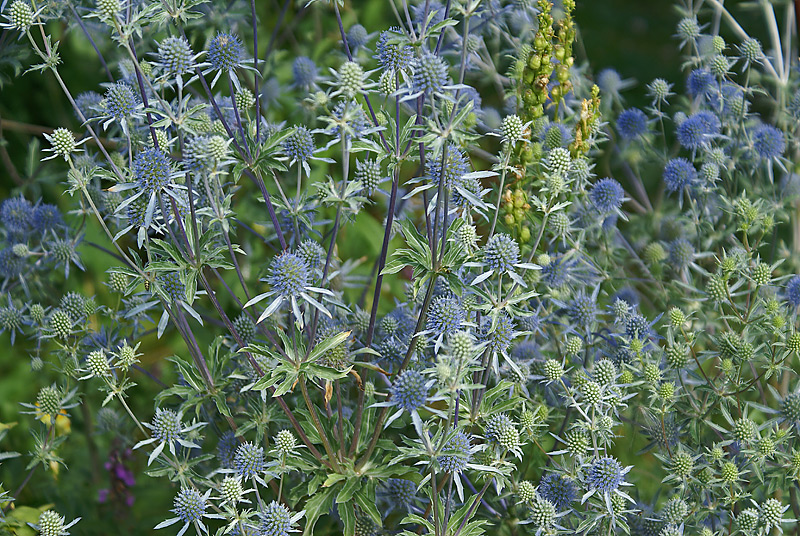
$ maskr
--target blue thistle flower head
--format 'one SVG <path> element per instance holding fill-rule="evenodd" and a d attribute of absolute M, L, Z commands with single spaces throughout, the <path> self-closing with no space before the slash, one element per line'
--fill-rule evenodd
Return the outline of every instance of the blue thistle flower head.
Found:
<path fill-rule="evenodd" d="M 607 456 L 593 461 L 588 470 L 587 481 L 589 488 L 605 493 L 609 493 L 619 488 L 624 480 L 625 471 L 621 464 L 613 457 Z"/>
<path fill-rule="evenodd" d="M 238 67 L 240 63 L 243 52 L 243 46 L 239 37 L 233 34 L 225 33 L 218 33 L 211 41 L 208 48 L 207 57 L 213 68 L 218 71 L 229 71 Z"/>
<path fill-rule="evenodd" d="M 170 182 L 171 168 L 169 157 L 162 150 L 154 148 L 148 148 L 138 154 L 134 160 L 133 165 L 133 169 L 134 175 L 141 188 L 147 193 L 158 192 L 168 186 Z"/>
<path fill-rule="evenodd" d="M 295 160 L 299 162 L 304 162 L 312 156 L 315 148 L 313 138 L 309 130 L 305 126 L 300 126 L 295 129 L 293 133 L 285 139 L 282 145 L 283 151 L 291 160 Z"/>
<path fill-rule="evenodd" d="M 757 128 L 753 134 L 753 149 L 758 156 L 763 159 L 774 159 L 782 156 L 785 150 L 786 146 L 785 138 L 782 131 L 771 125 L 763 124 Z"/>
<path fill-rule="evenodd" d="M 679 238 L 672 241 L 669 246 L 669 253 L 668 259 L 671 265 L 678 270 L 684 270 L 694 260 L 695 250 L 693 245 L 686 238 Z"/>
<path fill-rule="evenodd" d="M 412 412 L 425 404 L 429 390 L 429 386 L 428 382 L 422 374 L 415 370 L 405 370 L 395 381 L 389 390 L 392 396 L 391 403 L 401 409 Z"/>
<path fill-rule="evenodd" d="M 217 448 L 217 454 L 220 461 L 220 465 L 224 468 L 231 469 L 235 467 L 234 461 L 237 447 L 240 445 L 233 431 L 228 430 L 220 437 Z"/>
<path fill-rule="evenodd" d="M 304 56 L 300 56 L 295 59 L 292 66 L 292 70 L 294 85 L 304 89 L 308 89 L 315 86 L 318 74 L 317 67 L 314 61 L 309 58 Z"/>
<path fill-rule="evenodd" d="M 458 474 L 466 469 L 471 457 L 471 439 L 462 431 L 458 431 L 453 437 L 446 442 L 443 448 L 443 452 L 448 452 L 451 454 L 444 454 L 438 457 L 437 460 L 442 470 L 449 473 Z"/>
<path fill-rule="evenodd" d="M 712 89 L 716 87 L 715 79 L 712 73 L 706 69 L 695 69 L 690 74 L 687 80 L 687 92 L 692 97 L 696 97 L 707 94 Z"/>
<path fill-rule="evenodd" d="M 666 164 L 663 174 L 663 178 L 667 191 L 672 192 L 679 192 L 696 184 L 698 180 L 698 175 L 694 166 L 686 159 L 681 157 L 672 159 Z"/>
<path fill-rule="evenodd" d="M 274 258 L 267 281 L 275 292 L 281 296 L 288 298 L 299 295 L 300 292 L 304 292 L 309 280 L 310 271 L 308 266 L 302 258 L 295 254 L 287 251 Z"/>
<path fill-rule="evenodd" d="M 644 316 L 638 313 L 632 313 L 625 320 L 625 331 L 627 336 L 631 339 L 636 339 L 643 340 L 649 338 L 651 330 L 651 325 Z M 620 356 L 618 352 L 619 361 L 625 362 L 624 354 Z"/>
<path fill-rule="evenodd" d="M 795 275 L 787 282 L 784 293 L 784 297 L 786 301 L 790 306 L 795 308 L 800 307 L 800 275 Z"/>
<path fill-rule="evenodd" d="M 172 511 L 185 523 L 192 523 L 201 520 L 206 511 L 206 500 L 197 490 L 190 488 L 182 488 L 174 499 L 174 508 Z"/>
<path fill-rule="evenodd" d="M 260 513 L 259 536 L 288 536 L 292 529 L 292 516 L 290 511 L 284 506 L 276 501 L 273 501 Z"/>
<path fill-rule="evenodd" d="M 238 447 L 234 456 L 234 467 L 239 475 L 246 479 L 256 476 L 264 470 L 264 453 L 263 448 L 249 442 L 245 442 Z"/>
<path fill-rule="evenodd" d="M 421 56 L 414 61 L 412 68 L 413 73 L 412 78 L 412 92 L 427 92 L 434 93 L 441 92 L 443 88 L 448 82 L 448 70 L 447 65 L 443 59 L 435 55 L 425 51 Z"/>
<path fill-rule="evenodd" d="M 379 65 L 385 69 L 395 71 L 406 70 L 409 66 L 413 56 L 413 48 L 409 45 L 396 43 L 402 36 L 399 28 L 395 27 L 381 33 L 376 45 L 377 53 L 375 57 L 378 61 Z"/>
<path fill-rule="evenodd" d="M 43 233 L 49 230 L 53 230 L 63 226 L 64 222 L 60 211 L 55 205 L 49 204 L 38 204 L 33 211 L 33 227 L 41 233 Z"/>
<path fill-rule="evenodd" d="M 405 509 L 414 502 L 417 485 L 411 480 L 395 478 L 390 478 L 385 485 L 385 489 L 386 497 L 394 508 Z"/>
<path fill-rule="evenodd" d="M 431 305 L 428 315 L 426 328 L 436 336 L 450 334 L 459 330 L 462 324 L 466 319 L 466 312 L 458 298 L 454 296 L 440 296 L 435 299 Z"/>
<path fill-rule="evenodd" d="M 182 281 L 178 272 L 167 272 L 160 274 L 157 278 L 159 283 L 164 292 L 169 296 L 172 301 L 182 301 L 186 299 L 185 294 L 185 286 Z"/>
<path fill-rule="evenodd" d="M 520 251 L 519 246 L 515 240 L 509 235 L 504 233 L 498 233 L 491 237 L 484 248 L 485 261 L 491 269 L 499 273 L 509 272 L 513 270 L 515 264 L 519 263 L 520 259 Z"/>
<path fill-rule="evenodd" d="M 156 439 L 161 442 L 171 443 L 177 440 L 180 436 L 183 426 L 180 415 L 170 409 L 165 409 L 157 408 L 153 419 L 150 424 L 150 428 L 152 431 L 152 436 Z"/>
<path fill-rule="evenodd" d="M 617 129 L 621 137 L 626 140 L 633 140 L 643 135 L 648 131 L 647 118 L 646 114 L 638 108 L 629 108 L 620 113 L 616 123 Z"/>
<path fill-rule="evenodd" d="M 188 73 L 193 68 L 194 64 L 193 52 L 187 40 L 182 37 L 171 36 L 160 42 L 158 49 L 158 58 L 161 66 L 169 75 L 180 75 Z"/>
<path fill-rule="evenodd" d="M 569 305 L 568 312 L 570 319 L 576 324 L 582 327 L 591 325 L 594 321 L 597 310 L 595 301 L 593 297 L 582 292 L 579 292 Z"/>
<path fill-rule="evenodd" d="M 347 34 L 347 38 L 348 44 L 353 52 L 366 45 L 369 39 L 369 35 L 365 27 L 360 24 L 356 24 L 351 26 Z"/>
<path fill-rule="evenodd" d="M 444 181 L 447 188 L 452 188 L 461 181 L 461 177 L 468 172 L 468 162 L 463 152 L 455 144 L 449 143 L 447 149 L 447 154 L 443 164 L 441 155 L 427 159 L 426 162 L 426 173 L 431 180 L 438 183 L 440 179 Z"/>
<path fill-rule="evenodd" d="M 34 210 L 30 202 L 22 196 L 6 199 L 0 206 L 0 219 L 8 232 L 14 236 L 23 236 L 29 232 L 34 220 Z"/>
<path fill-rule="evenodd" d="M 118 121 L 122 121 L 129 117 L 135 111 L 139 101 L 138 96 L 128 84 L 122 82 L 118 82 L 107 89 L 104 99 L 105 109 L 108 114 Z"/>
<path fill-rule="evenodd" d="M 589 193 L 589 198 L 593 204 L 601 214 L 607 214 L 615 212 L 621 208 L 624 198 L 624 191 L 619 182 L 611 178 L 604 178 L 597 182 L 592 188 Z"/>
<path fill-rule="evenodd" d="M 720 134 L 720 120 L 714 113 L 707 111 L 699 111 L 689 117 L 680 124 L 677 129 L 677 137 L 680 144 L 687 149 L 697 149 L 708 145 L 711 139 Z"/>
<path fill-rule="evenodd" d="M 98 111 L 103 100 L 103 96 L 94 91 L 88 91 L 78 94 L 75 98 L 75 104 L 80 111 L 87 120 L 98 116 L 100 112 Z M 80 121 L 80 119 L 76 111 L 76 116 Z"/>
<path fill-rule="evenodd" d="M 550 472 L 543 476 L 538 489 L 539 494 L 545 499 L 549 501 L 556 506 L 557 510 L 562 511 L 568 509 L 573 501 L 575 501 L 578 495 L 578 489 L 576 483 L 570 478 L 564 475 Z"/>
<path fill-rule="evenodd" d="M 496 325 L 492 329 L 492 323 L 491 319 L 486 319 L 483 328 L 483 338 L 489 342 L 488 347 L 491 351 L 499 353 L 505 352 L 512 342 L 515 330 L 515 324 L 512 318 L 507 313 L 503 312 L 498 316 Z"/>

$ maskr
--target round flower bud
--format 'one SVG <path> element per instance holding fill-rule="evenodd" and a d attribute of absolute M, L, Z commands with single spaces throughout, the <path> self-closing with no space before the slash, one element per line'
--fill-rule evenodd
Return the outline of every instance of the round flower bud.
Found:
<path fill-rule="evenodd" d="M 243 494 L 243 490 L 241 482 L 239 478 L 228 476 L 223 479 L 223 480 L 220 486 L 221 497 L 223 501 L 232 504 L 238 503 L 241 499 Z"/>
<path fill-rule="evenodd" d="M 680 20 L 677 27 L 678 36 L 687 41 L 697 39 L 701 34 L 701 29 L 696 18 L 688 18 L 688 17 Z"/>
<path fill-rule="evenodd" d="M 489 267 L 499 273 L 512 271 L 514 267 L 520 260 L 520 253 L 519 246 L 513 238 L 506 234 L 500 233 L 493 236 L 487 243 L 484 249 L 485 259 Z"/>
<path fill-rule="evenodd" d="M 618 383 L 624 385 L 633 383 L 634 379 L 633 375 L 631 371 L 626 369 L 621 372 Z"/>
<path fill-rule="evenodd" d="M 649 384 L 654 385 L 658 384 L 661 381 L 662 373 L 658 366 L 652 363 L 649 363 L 644 366 L 643 373 L 645 379 Z"/>
<path fill-rule="evenodd" d="M 130 86 L 122 82 L 118 82 L 107 89 L 103 101 L 107 113 L 119 122 L 126 120 L 135 110 L 138 104 L 138 98 Z"/>
<path fill-rule="evenodd" d="M 37 303 L 32 305 L 28 309 L 29 315 L 34 322 L 38 324 L 44 320 L 45 315 L 45 311 L 42 305 Z"/>
<path fill-rule="evenodd" d="M 792 333 L 787 340 L 787 349 L 795 353 L 800 353 L 800 333 Z"/>
<path fill-rule="evenodd" d="M 694 467 L 694 461 L 691 455 L 683 451 L 679 451 L 672 457 L 671 466 L 672 470 L 675 475 L 681 477 L 686 477 L 690 475 Z"/>
<path fill-rule="evenodd" d="M 294 297 L 305 291 L 309 278 L 309 266 L 297 255 L 287 251 L 276 257 L 273 260 L 270 273 L 266 279 L 276 293 L 284 297 Z"/>
<path fill-rule="evenodd" d="M 375 394 L 375 386 L 373 382 L 369 381 L 365 383 L 364 388 L 365 398 L 369 399 L 373 398 Z"/>
<path fill-rule="evenodd" d="M 766 457 L 770 457 L 774 454 L 775 450 L 775 443 L 773 439 L 769 437 L 763 437 L 758 443 L 757 447 L 758 451 L 761 455 Z"/>
<path fill-rule="evenodd" d="M 183 426 L 181 422 L 181 417 L 174 410 L 157 408 L 156 413 L 150 425 L 152 432 L 152 436 L 157 440 L 163 442 L 170 443 L 177 440 L 180 436 Z"/>
<path fill-rule="evenodd" d="M 624 470 L 620 463 L 613 457 L 607 456 L 596 460 L 591 464 L 587 473 L 587 483 L 589 488 L 597 490 L 604 493 L 608 493 L 615 490 L 621 485 L 624 480 Z"/>
<path fill-rule="evenodd" d="M 380 91 L 386 95 L 390 95 L 394 93 L 397 89 L 397 81 L 395 75 L 392 71 L 387 70 L 381 73 L 379 80 L 379 87 Z"/>
<path fill-rule="evenodd" d="M 394 383 L 390 389 L 393 404 L 399 408 L 410 412 L 414 411 L 425 404 L 429 389 L 428 383 L 423 375 L 419 372 L 415 370 L 406 370 L 396 378 Z"/>
<path fill-rule="evenodd" d="M 66 160 L 69 155 L 75 151 L 77 144 L 74 136 L 70 131 L 65 128 L 56 128 L 51 135 L 46 136 L 51 144 L 54 155 L 62 157 Z"/>
<path fill-rule="evenodd" d="M 30 4 L 24 0 L 15 0 L 11 5 L 8 11 L 8 19 L 13 28 L 21 32 L 26 32 L 33 23 L 33 17 L 34 13 Z"/>
<path fill-rule="evenodd" d="M 723 464 L 720 472 L 721 478 L 726 482 L 734 482 L 738 479 L 739 475 L 739 471 L 737 466 L 732 462 L 727 462 Z"/>
<path fill-rule="evenodd" d="M 567 340 L 565 346 L 565 350 L 568 355 L 577 355 L 582 351 L 583 347 L 583 342 L 581 338 L 577 336 L 570 336 Z"/>
<path fill-rule="evenodd" d="M 597 382 L 592 381 L 588 381 L 581 387 L 581 391 L 583 395 L 585 402 L 589 405 L 595 405 L 599 403 L 602 398 L 601 387 Z"/>
<path fill-rule="evenodd" d="M 617 369 L 614 363 L 608 359 L 601 359 L 595 363 L 593 374 L 596 381 L 602 385 L 609 385 L 615 381 L 617 373 Z"/>
<path fill-rule="evenodd" d="M 672 399 L 674 395 L 675 391 L 675 386 L 672 382 L 667 382 L 659 385 L 658 396 L 663 400 L 668 401 Z"/>
<path fill-rule="evenodd" d="M 383 176 L 380 163 L 376 160 L 365 159 L 367 160 L 356 160 L 356 168 L 355 179 L 361 182 L 366 195 L 370 195 L 377 190 L 378 186 L 383 178 Z"/>
<path fill-rule="evenodd" d="M 93 376 L 98 377 L 107 376 L 110 372 L 110 368 L 107 359 L 103 350 L 96 350 L 89 353 L 86 360 L 89 371 Z"/>
<path fill-rule="evenodd" d="M 340 68 L 338 72 L 339 84 L 339 88 L 346 97 L 351 98 L 363 92 L 366 81 L 366 75 L 363 69 L 358 63 L 351 61 L 346 61 Z"/>
<path fill-rule="evenodd" d="M 60 309 L 57 309 L 52 312 L 48 323 L 50 328 L 57 338 L 66 339 L 71 334 L 73 323 L 68 313 Z"/>
<path fill-rule="evenodd" d="M 662 510 L 662 517 L 667 523 L 676 524 L 681 524 L 688 515 L 689 511 L 688 505 L 681 499 L 676 497 L 669 500 L 664 506 Z"/>
<path fill-rule="evenodd" d="M 544 375 L 547 381 L 556 381 L 560 379 L 564 374 L 564 368 L 558 360 L 554 359 L 548 359 L 544 365 Z"/>
<path fill-rule="evenodd" d="M 52 510 L 48 510 L 40 514 L 38 521 L 38 531 L 41 536 L 61 536 L 66 533 L 64 527 L 65 523 L 65 519 L 56 512 Z"/>
<path fill-rule="evenodd" d="M 250 317 L 244 313 L 241 313 L 233 322 L 235 329 L 244 344 L 247 344 L 252 341 L 256 334 L 256 325 Z"/>
<path fill-rule="evenodd" d="M 685 315 L 678 307 L 673 307 L 669 312 L 669 321 L 673 328 L 680 328 L 685 323 L 686 319 Z"/>
<path fill-rule="evenodd" d="M 554 174 L 560 177 L 564 176 L 570 171 L 571 165 L 571 157 L 569 152 L 567 149 L 560 147 L 556 147 L 550 151 L 547 157 L 547 165 L 549 170 Z"/>
<path fill-rule="evenodd" d="M 448 339 L 448 344 L 451 356 L 458 361 L 463 361 L 471 357 L 474 352 L 474 342 L 472 337 L 468 332 L 462 331 L 458 331 L 451 334 Z"/>
<path fill-rule="evenodd" d="M 284 140 L 282 147 L 285 154 L 292 160 L 303 162 L 310 158 L 314 152 L 314 142 L 311 134 L 304 126 L 298 126 L 291 135 Z"/>
<path fill-rule="evenodd" d="M 121 10 L 121 5 L 120 0 L 97 0 L 97 9 L 101 16 L 108 18 L 114 18 Z"/>
<path fill-rule="evenodd" d="M 249 89 L 242 87 L 240 91 L 236 93 L 235 98 L 235 104 L 239 110 L 244 110 L 249 109 L 255 105 L 255 97 Z"/>
<path fill-rule="evenodd" d="M 754 508 L 748 508 L 741 511 L 737 517 L 736 520 L 740 530 L 745 533 L 747 533 L 757 530 L 759 519 L 759 512 Z"/>
<path fill-rule="evenodd" d="M 742 57 L 747 63 L 758 63 L 763 57 L 763 52 L 761 44 L 756 38 L 748 37 L 743 41 L 739 47 L 739 50 Z"/>
<path fill-rule="evenodd" d="M 665 80 L 661 78 L 656 78 L 648 85 L 649 93 L 653 98 L 655 100 L 659 102 L 665 102 L 667 98 L 671 93 L 671 85 Z"/>
<path fill-rule="evenodd" d="M 512 143 L 522 139 L 523 135 L 523 128 L 524 126 L 522 120 L 519 116 L 514 114 L 504 117 L 501 128 L 501 132 L 504 139 Z"/>
<path fill-rule="evenodd" d="M 290 430 L 280 430 L 274 439 L 275 446 L 278 452 L 283 455 L 287 455 L 294 451 L 296 444 L 296 439 Z"/>
<path fill-rule="evenodd" d="M 652 265 L 659 263 L 667 258 L 667 253 L 663 245 L 659 242 L 652 242 L 646 246 L 643 252 L 643 257 L 646 262 Z"/>
<path fill-rule="evenodd" d="M 672 369 L 679 370 L 687 366 L 689 361 L 688 348 L 682 344 L 676 344 L 668 347 L 665 352 L 667 365 Z"/>
<path fill-rule="evenodd" d="M 571 455 L 576 457 L 585 455 L 589 447 L 590 443 L 588 436 L 581 430 L 573 430 L 567 434 L 566 441 L 566 445 L 567 449 Z"/>
<path fill-rule="evenodd" d="M 128 368 L 134 364 L 138 361 L 136 351 L 134 348 L 128 345 L 127 341 L 125 341 L 118 351 L 119 363 L 123 368 Z"/>
<path fill-rule="evenodd" d="M 37 395 L 36 404 L 41 412 L 46 415 L 54 416 L 60 413 L 61 395 L 58 389 L 53 386 L 46 386 L 41 389 Z"/>
<path fill-rule="evenodd" d="M 756 432 L 756 425 L 752 420 L 745 418 L 740 418 L 734 422 L 733 432 L 734 438 L 738 441 L 742 442 L 751 440 Z"/>
<path fill-rule="evenodd" d="M 721 302 L 727 299 L 728 290 L 726 281 L 717 275 L 713 275 L 707 284 L 706 291 L 710 298 L 717 302 Z"/>
<path fill-rule="evenodd" d="M 772 272 L 771 268 L 768 264 L 764 263 L 759 263 L 753 268 L 752 275 L 753 280 L 757 285 L 762 286 L 767 285 L 771 280 Z"/>
<path fill-rule="evenodd" d="M 443 471 L 454 474 L 458 474 L 466 469 L 471 457 L 471 439 L 462 431 L 458 431 L 452 438 L 445 443 L 443 451 L 449 453 L 437 457 L 437 461 Z"/>
<path fill-rule="evenodd" d="M 498 414 L 490 418 L 485 427 L 485 436 L 487 441 L 501 447 L 506 450 L 512 450 L 516 449 L 521 445 L 520 440 L 519 433 L 514 422 L 506 414 Z"/>
<path fill-rule="evenodd" d="M 536 496 L 536 489 L 534 485 L 529 481 L 523 481 L 518 484 L 517 494 L 520 500 L 519 503 L 528 503 L 532 501 Z"/>
<path fill-rule="evenodd" d="M 784 509 L 780 501 L 774 498 L 768 498 L 761 506 L 761 521 L 767 528 L 779 527 L 783 521 L 783 515 Z"/>
<path fill-rule="evenodd" d="M 556 513 L 555 506 L 549 501 L 539 496 L 536 496 L 530 505 L 530 518 L 533 525 L 540 528 L 548 528 L 554 524 L 556 517 Z"/>

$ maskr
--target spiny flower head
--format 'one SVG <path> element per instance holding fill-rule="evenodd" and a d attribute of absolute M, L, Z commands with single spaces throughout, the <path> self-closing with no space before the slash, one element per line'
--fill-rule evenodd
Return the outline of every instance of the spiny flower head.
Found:
<path fill-rule="evenodd" d="M 602 214 L 608 214 L 619 210 L 624 200 L 624 192 L 619 182 L 611 178 L 604 178 L 597 182 L 592 188 L 589 193 L 589 197 L 595 207 Z"/>
<path fill-rule="evenodd" d="M 187 40 L 182 37 L 171 36 L 161 41 L 158 47 L 158 56 L 160 64 L 167 73 L 171 75 L 182 75 L 190 72 L 194 65 L 194 58 L 192 49 Z"/>
<path fill-rule="evenodd" d="M 367 81 L 367 76 L 362 67 L 357 63 L 353 61 L 346 61 L 339 69 L 336 74 L 338 79 L 338 86 L 343 95 L 348 98 L 352 98 L 363 92 Z"/>
<path fill-rule="evenodd" d="M 576 483 L 568 477 L 557 473 L 549 472 L 542 479 L 539 486 L 538 491 L 541 496 L 552 503 L 560 511 L 568 509 L 571 503 L 577 498 L 578 490 Z"/>
<path fill-rule="evenodd" d="M 581 327 L 591 325 L 595 318 L 596 312 L 596 304 L 593 297 L 581 291 L 575 297 L 569 305 L 568 309 L 568 313 L 572 321 Z"/>
<path fill-rule="evenodd" d="M 142 189 L 147 193 L 158 192 L 169 185 L 170 181 L 171 169 L 169 157 L 160 149 L 148 148 L 138 154 L 134 160 L 133 165 L 133 172 L 136 179 Z"/>
<path fill-rule="evenodd" d="M 175 441 L 180 437 L 183 426 L 180 415 L 170 409 L 165 409 L 157 408 L 155 416 L 150 424 L 150 428 L 153 436 L 157 441 L 169 443 Z"/>
<path fill-rule="evenodd" d="M 355 50 L 366 45 L 369 39 L 369 35 L 365 27 L 360 24 L 356 24 L 351 26 L 347 34 L 347 40 L 351 50 Z"/>
<path fill-rule="evenodd" d="M 800 392 L 792 392 L 785 397 L 781 404 L 781 416 L 788 421 L 795 422 L 800 421 Z"/>
<path fill-rule="evenodd" d="M 431 180 L 437 182 L 443 180 L 447 188 L 452 188 L 461 181 L 461 177 L 468 172 L 468 162 L 463 152 L 455 145 L 451 143 L 447 145 L 447 153 L 444 159 L 441 154 L 431 158 L 426 161 L 426 171 Z"/>
<path fill-rule="evenodd" d="M 295 449 L 296 443 L 296 439 L 290 430 L 282 430 L 275 436 L 274 441 L 276 448 L 280 453 L 285 455 L 291 453 Z"/>
<path fill-rule="evenodd" d="M 448 72 L 447 65 L 442 58 L 428 52 L 424 52 L 421 56 L 415 60 L 413 66 L 412 89 L 415 92 L 425 92 L 436 93 L 441 92 L 443 88 L 448 82 Z"/>
<path fill-rule="evenodd" d="M 746 65 L 757 63 L 760 63 L 763 58 L 763 53 L 762 46 L 758 39 L 747 37 L 738 47 L 740 55 L 745 61 Z"/>
<path fill-rule="evenodd" d="M 240 38 L 234 34 L 224 33 L 218 33 L 211 41 L 208 50 L 207 57 L 213 68 L 218 71 L 227 71 L 235 69 L 239 66 L 243 52 L 243 47 Z"/>
<path fill-rule="evenodd" d="M 685 17 L 678 22 L 677 29 L 677 34 L 684 42 L 684 43 L 693 41 L 701 36 L 701 28 L 696 18 Z"/>
<path fill-rule="evenodd" d="M 363 160 L 357 160 L 356 165 L 355 179 L 361 181 L 366 195 L 371 195 L 378 187 L 383 178 L 383 176 L 380 163 L 376 160 L 367 159 Z"/>
<path fill-rule="evenodd" d="M 241 499 L 244 491 L 240 479 L 236 477 L 226 476 L 220 485 L 221 496 L 224 501 L 233 504 L 238 503 Z"/>
<path fill-rule="evenodd" d="M 416 495 L 416 484 L 411 480 L 395 478 L 390 478 L 387 482 L 385 488 L 387 497 L 392 504 L 390 506 L 404 508 L 413 503 Z"/>
<path fill-rule="evenodd" d="M 672 85 L 662 78 L 657 78 L 647 85 L 648 95 L 653 99 L 655 103 L 666 103 L 669 96 L 674 95 L 671 91 Z"/>
<path fill-rule="evenodd" d="M 767 528 L 778 527 L 783 523 L 783 514 L 788 507 L 783 507 L 780 501 L 774 498 L 768 498 L 760 507 L 761 521 Z"/>
<path fill-rule="evenodd" d="M 520 441 L 519 432 L 516 427 L 516 423 L 504 413 L 500 413 L 491 417 L 485 426 L 484 433 L 486 440 L 507 450 L 514 450 L 520 446 Z"/>
<path fill-rule="evenodd" d="M 662 510 L 662 517 L 667 523 L 676 524 L 681 524 L 689 513 L 689 508 L 685 501 L 677 497 L 676 497 L 669 500 L 664 506 Z"/>
<path fill-rule="evenodd" d="M 753 134 L 753 149 L 760 158 L 765 159 L 774 159 L 782 156 L 785 150 L 786 144 L 783 132 L 771 125 L 763 124 L 757 128 Z"/>
<path fill-rule="evenodd" d="M 176 496 L 174 500 L 174 508 L 172 511 L 185 523 L 192 523 L 201 520 L 206 511 L 206 500 L 196 489 L 190 488 L 182 488 Z"/>
<path fill-rule="evenodd" d="M 239 475 L 246 479 L 256 476 L 264 470 L 264 455 L 263 448 L 249 442 L 245 442 L 237 448 L 234 458 L 234 467 Z"/>
<path fill-rule="evenodd" d="M 444 454 L 438 457 L 437 460 L 442 470 L 449 473 L 456 474 L 465 470 L 471 458 L 471 445 L 470 438 L 463 431 L 459 431 L 444 444 L 443 452 L 452 452 L 452 454 Z"/>
<path fill-rule="evenodd" d="M 515 240 L 509 235 L 504 233 L 499 233 L 492 236 L 485 246 L 484 251 L 485 259 L 489 267 L 496 272 L 501 273 L 513 271 L 514 265 L 520 262 L 520 251 L 519 246 Z"/>
<path fill-rule="evenodd" d="M 34 213 L 33 208 L 30 202 L 21 196 L 4 200 L 0 208 L 0 220 L 7 229 L 18 234 L 22 234 L 27 233 L 33 223 Z"/>
<path fill-rule="evenodd" d="M 230 469 L 235 467 L 235 458 L 236 450 L 239 444 L 235 434 L 233 431 L 226 431 L 220 438 L 217 447 L 217 454 L 220 461 L 220 464 L 223 468 Z"/>
<path fill-rule="evenodd" d="M 34 208 L 32 222 L 34 229 L 43 233 L 46 231 L 56 229 L 64 225 L 61 213 L 55 205 L 42 203 L 38 205 Z"/>
<path fill-rule="evenodd" d="M 513 339 L 515 330 L 515 323 L 511 316 L 503 311 L 497 318 L 497 322 L 493 323 L 491 319 L 486 320 L 482 334 L 484 339 L 488 341 L 488 348 L 492 351 L 498 353 L 502 353 L 506 351 L 510 345 Z"/>
<path fill-rule="evenodd" d="M 314 143 L 313 138 L 309 130 L 303 126 L 298 126 L 291 135 L 284 140 L 282 147 L 284 152 L 291 160 L 295 160 L 300 162 L 304 162 L 310 158 L 314 152 Z"/>
<path fill-rule="evenodd" d="M 376 45 L 377 51 L 376 59 L 382 68 L 393 71 L 398 71 L 406 69 L 411 62 L 413 55 L 413 48 L 409 45 L 396 43 L 401 37 L 399 28 L 393 28 L 381 33 Z"/>
<path fill-rule="evenodd" d="M 392 404 L 403 410 L 413 412 L 425 404 L 429 390 L 429 383 L 421 373 L 415 370 L 406 370 L 400 376 L 396 378 L 390 389 Z"/>
<path fill-rule="evenodd" d="M 15 0 L 9 8 L 7 17 L 10 27 L 24 33 L 30 28 L 34 21 L 34 12 L 29 2 L 22 0 Z"/>
<path fill-rule="evenodd" d="M 122 9 L 120 0 L 97 0 L 97 9 L 101 16 L 105 17 L 110 19 L 116 16 Z"/>
<path fill-rule="evenodd" d="M 318 73 L 317 72 L 317 67 L 313 60 L 304 56 L 299 56 L 293 61 L 292 70 L 294 85 L 300 88 L 307 89 L 312 88 L 316 83 Z"/>
<path fill-rule="evenodd" d="M 45 134 L 45 136 L 51 144 L 51 150 L 54 156 L 62 157 L 66 161 L 71 154 L 76 150 L 77 143 L 73 134 L 67 129 L 62 127 L 54 130 L 52 134 Z"/>
<path fill-rule="evenodd" d="M 683 270 L 694 260 L 695 252 L 694 246 L 686 238 L 678 238 L 671 242 L 669 246 L 669 262 L 676 270 Z"/>
<path fill-rule="evenodd" d="M 680 157 L 669 160 L 664 169 L 663 176 L 666 189 L 671 192 L 678 192 L 691 187 L 697 182 L 698 178 L 697 172 L 691 162 L 684 158 Z"/>
<path fill-rule="evenodd" d="M 309 280 L 309 268 L 305 261 L 298 255 L 287 251 L 274 258 L 271 266 L 270 273 L 267 280 L 274 291 L 281 296 L 288 298 L 299 295 L 300 292 L 304 292 Z"/>
<path fill-rule="evenodd" d="M 615 458 L 608 456 L 594 460 L 591 464 L 587 473 L 587 483 L 590 488 L 605 493 L 617 490 L 624 480 L 624 476 L 627 471 L 623 467 Z"/>
<path fill-rule="evenodd" d="M 632 140 L 641 136 L 647 132 L 648 128 L 647 121 L 647 117 L 644 112 L 636 108 L 629 108 L 620 113 L 616 123 L 617 129 L 621 137 L 626 140 Z"/>
<path fill-rule="evenodd" d="M 40 514 L 37 525 L 40 536 L 63 536 L 69 534 L 66 529 L 65 522 L 65 518 L 52 510 L 48 510 Z"/>
<path fill-rule="evenodd" d="M 428 315 L 426 328 L 436 335 L 451 334 L 458 330 L 463 322 L 466 320 L 466 312 L 461 304 L 460 300 L 454 296 L 440 296 L 435 298 L 430 308 Z"/>
<path fill-rule="evenodd" d="M 292 529 L 293 522 L 291 512 L 283 505 L 273 500 L 260 514 L 259 532 L 260 536 L 288 536 Z"/>
<path fill-rule="evenodd" d="M 556 519 L 556 509 L 554 504 L 547 499 L 537 494 L 537 495 L 530 504 L 531 521 L 536 527 L 545 528 L 552 526 Z"/>
<path fill-rule="evenodd" d="M 107 89 L 104 98 L 105 109 L 108 114 L 118 121 L 123 122 L 135 111 L 139 103 L 138 96 L 129 85 L 123 82 L 118 82 Z"/>
<path fill-rule="evenodd" d="M 690 149 L 697 149 L 707 145 L 715 136 L 719 135 L 720 129 L 720 122 L 718 117 L 710 111 L 699 111 L 689 117 L 680 124 L 677 129 L 677 136 L 678 140 L 683 147 Z"/>
<path fill-rule="evenodd" d="M 171 301 L 186 300 L 185 287 L 178 272 L 164 272 L 157 277 L 159 284 L 164 291 L 170 297 Z"/>
<path fill-rule="evenodd" d="M 504 139 L 512 144 L 522 139 L 524 132 L 524 125 L 521 118 L 515 114 L 504 117 L 501 128 L 501 132 Z"/>

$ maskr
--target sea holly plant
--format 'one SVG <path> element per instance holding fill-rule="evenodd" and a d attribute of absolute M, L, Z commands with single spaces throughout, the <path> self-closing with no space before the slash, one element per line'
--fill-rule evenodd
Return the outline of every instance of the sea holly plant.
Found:
<path fill-rule="evenodd" d="M 607 68 L 594 74 L 576 41 L 575 1 L 389 1 L 382 26 L 346 0 L 265 9 L 259 2 L 107 0 L 47 3 L 17 0 L 2 3 L 1 49 L 13 42 L 24 76 L 58 90 L 74 116 L 51 128 L 20 128 L 31 140 L 27 154 L 12 154 L 0 143 L 0 160 L 15 184 L 0 206 L 0 327 L 18 362 L 30 362 L 32 391 L 19 402 L 25 426 L 2 414 L 0 528 L 16 533 L 31 529 L 48 536 L 118 523 L 122 514 L 142 522 L 131 531 L 284 536 L 291 534 L 476 536 L 482 534 L 764 535 L 798 529 L 800 295 L 798 213 L 800 82 L 793 3 L 761 1 L 744 7 L 706 0 L 678 4 L 674 45 L 682 58 L 682 79 L 646 81 L 639 93 L 648 106 L 635 105 L 634 73 Z M 76 83 L 70 73 L 77 49 L 103 78 Z M 99 496 L 73 501 L 71 485 L 85 486 L 89 474 Z"/>

